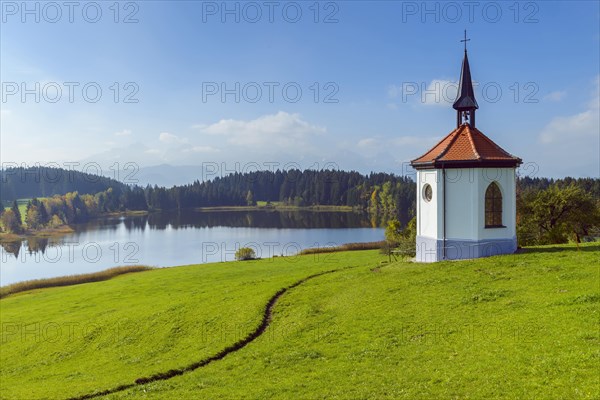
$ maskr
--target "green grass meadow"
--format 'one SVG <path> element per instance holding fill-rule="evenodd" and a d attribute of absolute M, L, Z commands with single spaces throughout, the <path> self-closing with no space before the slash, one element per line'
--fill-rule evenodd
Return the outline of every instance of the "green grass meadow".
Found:
<path fill-rule="evenodd" d="M 108 281 L 19 293 L 0 300 L 2 343 L 0 354 L 0 394 L 3 399 L 44 398 L 67 398 L 97 392 L 133 382 L 137 378 L 185 366 L 214 354 L 244 337 L 259 324 L 267 300 L 280 289 L 310 275 L 334 269 L 341 271 L 314 278 L 284 294 L 276 304 L 271 324 L 262 335 L 242 349 L 204 367 L 171 379 L 144 384 L 100 398 L 115 399 L 166 399 L 183 398 L 228 399 L 598 399 L 600 391 L 600 245 L 588 243 L 578 251 L 575 246 L 533 247 L 520 254 L 465 261 L 419 264 L 399 261 L 388 264 L 376 250 L 345 252 L 160 269 L 119 276 Z"/>

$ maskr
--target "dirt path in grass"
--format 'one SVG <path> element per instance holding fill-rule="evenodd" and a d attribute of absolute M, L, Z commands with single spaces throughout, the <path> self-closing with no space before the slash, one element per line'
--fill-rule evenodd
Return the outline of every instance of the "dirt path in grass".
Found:
<path fill-rule="evenodd" d="M 270 324 L 272 319 L 273 310 L 280 297 L 290 290 L 297 287 L 314 278 L 355 267 L 346 267 L 341 269 L 325 271 L 311 275 L 296 282 L 291 285 L 281 289 L 272 296 L 267 303 L 259 326 L 244 338 L 214 355 L 179 369 L 172 369 L 168 371 L 158 373 L 147 377 L 143 377 L 136 379 L 133 383 L 121 385 L 107 390 L 69 398 L 69 400 L 79 400 L 90 399 L 111 394 L 156 381 L 167 380 L 172 378 L 208 365 L 213 362 L 220 360 L 232 353 L 240 350 L 263 334 Z"/>

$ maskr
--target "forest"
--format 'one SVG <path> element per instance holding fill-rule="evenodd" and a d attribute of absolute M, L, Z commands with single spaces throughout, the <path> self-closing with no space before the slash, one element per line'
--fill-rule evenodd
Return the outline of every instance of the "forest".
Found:
<path fill-rule="evenodd" d="M 19 234 L 28 230 L 36 230 L 80 223 L 107 213 L 131 211 L 158 211 L 192 209 L 202 207 L 253 206 L 260 202 L 275 202 L 298 207 L 322 205 L 351 207 L 356 211 L 379 217 L 382 225 L 393 219 L 398 221 L 401 227 L 407 226 L 415 214 L 416 184 L 411 178 L 385 173 L 372 173 L 364 175 L 354 171 L 316 170 L 259 171 L 248 173 L 235 173 L 204 182 L 196 181 L 187 185 L 170 187 L 126 185 L 109 178 L 58 169 L 45 171 L 3 171 L 0 192 L 7 208 L 1 210 L 0 227 L 3 232 Z M 525 245 L 552 243 L 581 242 L 600 235 L 598 231 L 600 224 L 600 179 L 584 178 L 571 178 L 557 179 L 524 177 L 517 180 L 517 219 L 519 243 Z M 30 198 L 24 210 L 19 208 L 16 199 Z M 41 178 L 49 176 L 63 176 L 50 182 Z"/>

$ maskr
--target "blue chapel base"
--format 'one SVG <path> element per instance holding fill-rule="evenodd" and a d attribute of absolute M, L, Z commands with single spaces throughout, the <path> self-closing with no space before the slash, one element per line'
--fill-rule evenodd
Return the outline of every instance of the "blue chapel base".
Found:
<path fill-rule="evenodd" d="M 466 240 L 446 239 L 446 250 L 444 258 L 444 241 L 440 239 L 436 239 L 422 236 L 417 236 L 416 241 L 416 262 L 433 262 L 445 260 L 452 260 L 471 259 L 504 254 L 513 254 L 517 249 L 517 241 L 516 237 L 509 239 L 489 239 L 477 241 L 475 240 Z"/>

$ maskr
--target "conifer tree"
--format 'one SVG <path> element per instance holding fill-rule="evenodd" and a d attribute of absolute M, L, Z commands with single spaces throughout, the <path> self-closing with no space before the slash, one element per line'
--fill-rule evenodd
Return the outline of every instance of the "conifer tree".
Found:
<path fill-rule="evenodd" d="M 13 212 L 16 219 L 16 223 L 18 226 L 18 232 L 22 231 L 23 224 L 23 220 L 16 200 L 14 200 L 11 209 Z"/>

